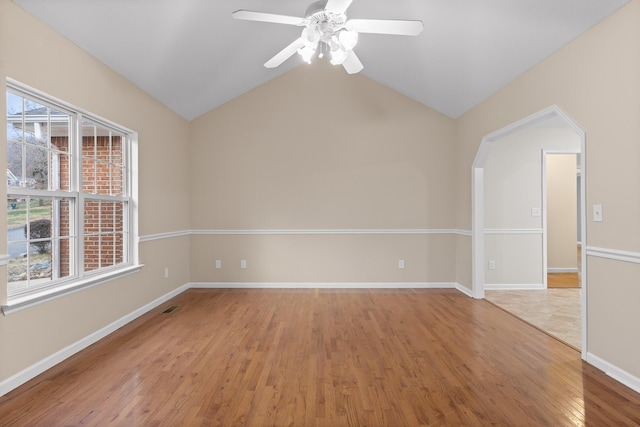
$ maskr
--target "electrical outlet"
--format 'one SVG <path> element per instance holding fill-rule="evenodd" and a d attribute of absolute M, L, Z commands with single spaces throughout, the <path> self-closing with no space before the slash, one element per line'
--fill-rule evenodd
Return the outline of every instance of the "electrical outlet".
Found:
<path fill-rule="evenodd" d="M 215 268 L 217 269 L 221 269 L 221 260 L 215 260 Z"/>
<path fill-rule="evenodd" d="M 405 261 L 401 259 L 401 260 L 398 261 L 398 268 L 400 269 L 404 269 L 405 267 Z"/>
<path fill-rule="evenodd" d="M 165 279 L 169 278 L 169 268 L 167 267 L 165 267 L 164 272 L 164 277 Z"/>
<path fill-rule="evenodd" d="M 540 217 L 541 215 L 541 208 L 532 208 L 531 211 L 531 216 L 534 217 Z"/>
<path fill-rule="evenodd" d="M 490 260 L 488 263 L 488 268 L 491 270 L 495 270 L 496 266 L 496 264 L 494 260 Z"/>
<path fill-rule="evenodd" d="M 247 268 L 247 264 L 246 260 L 242 259 L 240 263 L 240 267 L 241 269 L 245 269 Z"/>

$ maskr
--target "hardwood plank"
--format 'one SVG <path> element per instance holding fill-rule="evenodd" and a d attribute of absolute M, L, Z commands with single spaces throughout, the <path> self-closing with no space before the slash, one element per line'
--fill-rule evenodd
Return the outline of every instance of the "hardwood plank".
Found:
<path fill-rule="evenodd" d="M 547 284 L 548 288 L 579 288 L 582 286 L 580 284 L 579 273 L 547 273 Z"/>
<path fill-rule="evenodd" d="M 189 290 L 1 398 L 0 426 L 48 425 L 306 425 L 443 425 L 543 425 L 566 426 L 589 425 L 640 425 L 640 396 L 579 359 L 580 353 L 484 301 L 474 300 L 452 290 Z M 160 313 L 171 304 L 180 308 L 169 314 Z"/>

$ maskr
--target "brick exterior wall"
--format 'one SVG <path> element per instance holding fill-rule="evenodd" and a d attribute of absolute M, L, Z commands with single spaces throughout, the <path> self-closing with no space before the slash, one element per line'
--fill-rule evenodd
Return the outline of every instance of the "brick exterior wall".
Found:
<path fill-rule="evenodd" d="M 84 228 L 84 271 L 90 271 L 124 262 L 124 220 L 122 203 L 93 200 L 85 200 L 83 224 Z M 122 141 L 120 137 L 114 136 L 109 143 L 109 137 L 85 137 L 82 142 L 82 191 L 88 194 L 123 195 Z M 59 226 L 61 239 L 59 245 L 59 266 L 60 278 L 70 275 L 70 240 L 63 237 L 70 235 L 71 213 L 68 200 L 59 203 Z M 70 186 L 69 156 L 65 154 L 57 154 L 59 158 L 60 189 L 68 190 Z M 68 137 L 52 137 L 51 141 L 61 152 L 68 153 Z"/>

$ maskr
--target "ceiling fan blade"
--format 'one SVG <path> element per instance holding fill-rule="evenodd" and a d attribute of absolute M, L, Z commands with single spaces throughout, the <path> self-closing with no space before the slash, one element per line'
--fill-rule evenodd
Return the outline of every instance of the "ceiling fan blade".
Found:
<path fill-rule="evenodd" d="M 353 0 L 328 0 L 326 6 L 325 5 L 325 10 L 330 11 L 336 13 L 344 13 L 350 5 L 351 4 Z"/>
<path fill-rule="evenodd" d="M 292 56 L 297 53 L 298 49 L 304 46 L 304 42 L 302 38 L 298 38 L 293 42 L 278 53 L 263 65 L 268 68 L 274 68 L 279 66 L 285 61 Z"/>
<path fill-rule="evenodd" d="M 422 21 L 414 20 L 386 20 L 364 19 L 352 19 L 347 21 L 346 26 L 349 30 L 354 30 L 360 33 L 373 33 L 380 34 L 401 35 L 414 36 L 420 34 L 423 30 L 424 27 Z"/>
<path fill-rule="evenodd" d="M 360 72 L 364 67 L 363 65 L 357 56 L 354 51 L 349 51 L 348 55 L 342 65 L 348 74 L 354 74 Z"/>
<path fill-rule="evenodd" d="M 304 25 L 304 18 L 290 16 L 244 10 L 238 10 L 232 13 L 233 18 L 241 20 L 257 21 L 262 22 L 274 23 L 291 25 L 302 26 Z"/>

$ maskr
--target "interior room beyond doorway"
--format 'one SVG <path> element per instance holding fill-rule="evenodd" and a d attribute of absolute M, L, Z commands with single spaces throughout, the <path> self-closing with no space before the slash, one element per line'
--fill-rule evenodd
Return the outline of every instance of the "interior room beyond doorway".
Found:
<path fill-rule="evenodd" d="M 584 301 L 586 290 L 581 288 L 584 278 L 581 272 L 583 262 L 581 245 L 585 244 L 584 219 L 584 183 L 581 178 L 584 161 L 585 134 L 560 110 L 554 106 L 485 137 L 474 162 L 474 237 L 475 283 L 479 285 L 476 291 L 489 301 L 552 336 L 581 351 L 584 358 L 587 347 L 583 342 L 585 335 Z"/>

